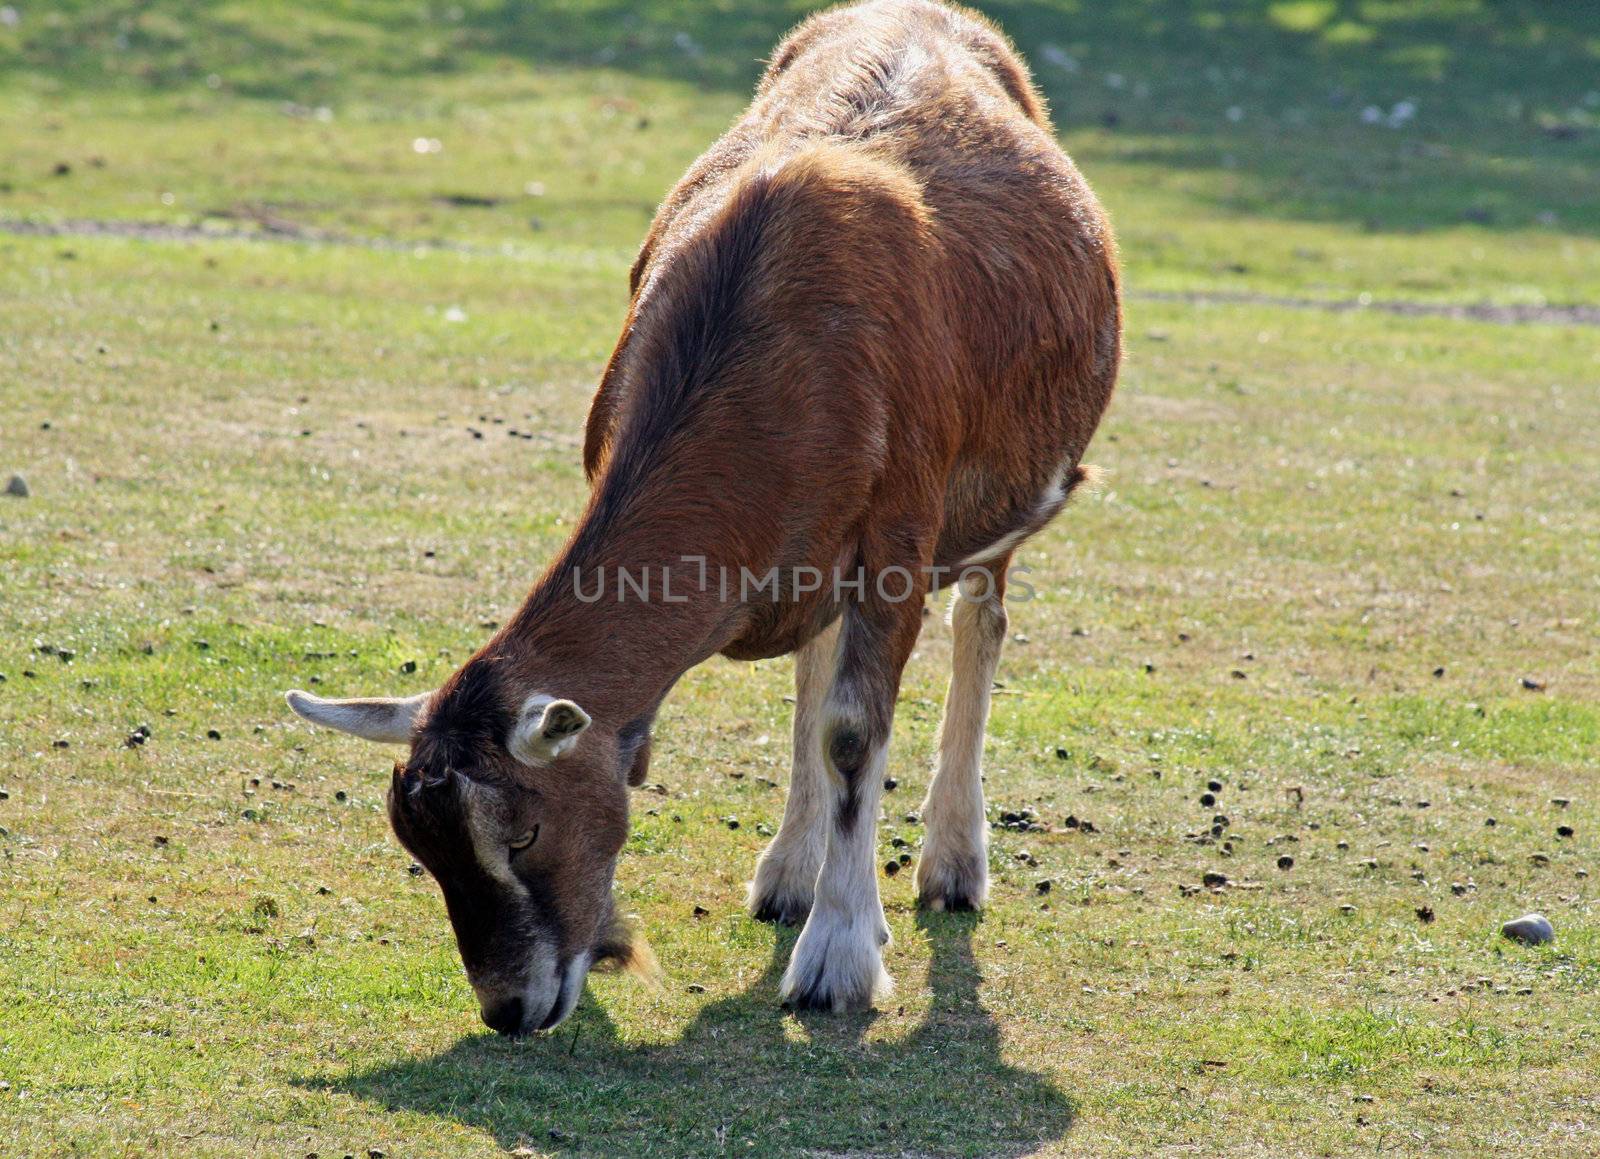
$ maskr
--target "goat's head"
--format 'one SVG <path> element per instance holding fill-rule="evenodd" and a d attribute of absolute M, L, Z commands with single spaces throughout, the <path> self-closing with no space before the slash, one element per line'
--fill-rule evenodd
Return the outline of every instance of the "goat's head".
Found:
<path fill-rule="evenodd" d="M 614 867 L 627 831 L 627 782 L 641 782 L 648 749 L 648 730 L 642 722 L 620 728 L 597 725 L 575 702 L 546 694 L 529 695 L 515 708 L 506 705 L 491 663 L 474 660 L 437 692 L 404 699 L 326 700 L 298 691 L 286 694 L 291 708 L 309 721 L 373 740 L 411 745 L 409 759 L 395 764 L 387 801 L 396 836 L 438 882 L 484 1022 L 500 1033 L 516 1035 L 554 1027 L 575 1008 L 590 967 L 605 962 L 647 972 L 653 965 L 649 950 L 615 914 L 612 890 Z"/>

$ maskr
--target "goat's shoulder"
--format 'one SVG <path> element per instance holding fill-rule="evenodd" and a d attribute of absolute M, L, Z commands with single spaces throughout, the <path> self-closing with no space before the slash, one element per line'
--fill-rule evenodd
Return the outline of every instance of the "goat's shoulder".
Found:
<path fill-rule="evenodd" d="M 601 469 L 628 411 L 639 406 L 663 417 L 690 407 L 738 368 L 758 361 L 774 374 L 784 362 L 805 362 L 825 340 L 836 354 L 848 350 L 856 327 L 869 327 L 903 305 L 896 301 L 934 242 L 934 231 L 916 179 L 895 161 L 850 142 L 811 140 L 766 148 L 735 169 L 699 188 L 654 240 L 625 327 L 592 405 L 586 433 L 585 466 L 591 478 Z"/>

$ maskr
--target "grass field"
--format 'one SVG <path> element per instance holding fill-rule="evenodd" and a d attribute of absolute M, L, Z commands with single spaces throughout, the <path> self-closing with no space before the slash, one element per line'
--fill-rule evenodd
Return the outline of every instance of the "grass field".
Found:
<path fill-rule="evenodd" d="M 908 872 L 883 880 L 898 994 L 871 1017 L 796 1017 L 777 1008 L 777 980 L 794 938 L 745 917 L 742 886 L 782 809 L 791 665 L 709 663 L 670 698 L 618 882 L 665 966 L 660 987 L 600 976 L 559 1033 L 511 1044 L 480 1026 L 437 892 L 388 834 L 386 754 L 290 719 L 278 691 L 409 693 L 437 684 L 514 607 L 581 509 L 581 419 L 625 309 L 625 272 L 658 198 L 734 114 L 798 4 L 432 3 L 14 3 L 0 15 L 0 481 L 21 472 L 33 493 L 0 506 L 0 1155 L 517 1155 L 1600 1153 L 1600 489 L 1600 9 L 1550 0 L 1016 1 L 990 7 L 1034 63 L 1067 146 L 1105 200 L 1124 244 L 1129 355 L 1119 396 L 1090 454 L 1110 481 L 1021 552 L 1037 597 L 1014 605 L 986 762 L 992 815 L 1030 807 L 1049 832 L 992 832 L 993 903 L 981 916 L 919 916 Z M 932 616 L 900 703 L 882 854 L 914 853 L 950 643 Z M 1557 926 L 1552 947 L 1508 943 L 1499 923 L 1537 908 Z"/>

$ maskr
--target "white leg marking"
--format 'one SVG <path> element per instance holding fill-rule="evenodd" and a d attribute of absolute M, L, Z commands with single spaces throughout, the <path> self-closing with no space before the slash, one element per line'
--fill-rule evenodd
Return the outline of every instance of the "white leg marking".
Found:
<path fill-rule="evenodd" d="M 954 662 L 941 729 L 938 770 L 921 809 L 927 835 L 916 872 L 920 904 L 933 910 L 977 908 L 987 899 L 987 830 L 981 774 L 982 753 L 993 680 L 1008 626 L 1004 604 L 985 577 L 974 577 L 961 583 L 952 601 L 951 618 L 954 635 Z"/>
<path fill-rule="evenodd" d="M 837 622 L 800 649 L 796 655 L 796 701 L 793 724 L 792 773 L 783 817 L 778 833 L 758 861 L 754 881 L 750 882 L 747 905 L 758 920 L 792 923 L 802 920 L 811 908 L 817 877 L 826 853 L 829 804 L 832 799 L 822 741 L 823 706 L 836 669 L 839 628 Z"/>
<path fill-rule="evenodd" d="M 810 1008 L 825 1007 L 837 1012 L 866 1009 L 892 992 L 892 983 L 882 965 L 881 946 L 890 940 L 878 890 L 876 867 L 876 824 L 887 755 L 887 738 L 869 751 L 858 773 L 858 790 L 853 818 L 841 828 L 837 814 L 826 821 L 827 851 L 817 882 L 813 909 L 796 945 L 779 991 L 784 1001 Z M 833 786 L 837 801 L 847 799 L 843 784 Z"/>

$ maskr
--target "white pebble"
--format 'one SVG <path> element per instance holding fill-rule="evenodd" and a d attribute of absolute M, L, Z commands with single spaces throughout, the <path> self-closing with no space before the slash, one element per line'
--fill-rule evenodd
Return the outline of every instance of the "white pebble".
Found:
<path fill-rule="evenodd" d="M 1553 941 L 1555 935 L 1553 925 L 1542 913 L 1530 913 L 1517 919 L 1503 923 L 1502 933 L 1505 937 L 1532 944 L 1539 944 Z"/>

